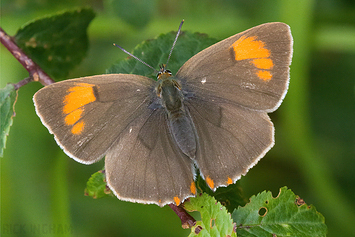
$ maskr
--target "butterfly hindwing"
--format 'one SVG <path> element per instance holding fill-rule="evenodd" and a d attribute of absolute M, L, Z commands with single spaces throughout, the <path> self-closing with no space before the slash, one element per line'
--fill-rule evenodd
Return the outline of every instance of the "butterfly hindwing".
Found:
<path fill-rule="evenodd" d="M 188 107 L 198 135 L 198 143 L 196 163 L 208 185 L 214 190 L 220 186 L 226 186 L 233 183 L 241 177 L 241 175 L 245 175 L 249 169 L 257 163 L 274 144 L 274 129 L 269 117 L 265 112 L 252 111 L 244 108 L 228 104 L 215 104 L 196 99 L 185 102 Z"/>
<path fill-rule="evenodd" d="M 144 113 L 133 123 L 122 132 L 120 137 L 116 144 L 108 151 L 105 162 L 107 183 L 119 199 L 143 203 L 153 203 L 162 206 L 172 202 L 178 205 L 185 199 L 196 194 L 196 190 L 194 180 L 193 162 L 179 150 L 172 137 L 169 131 L 166 119 L 166 114 L 163 108 L 158 108 L 151 114 Z"/>

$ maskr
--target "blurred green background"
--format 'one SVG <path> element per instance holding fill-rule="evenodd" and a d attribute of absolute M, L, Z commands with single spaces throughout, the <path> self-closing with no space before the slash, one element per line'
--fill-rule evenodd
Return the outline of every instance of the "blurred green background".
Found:
<path fill-rule="evenodd" d="M 280 109 L 271 115 L 276 128 L 276 146 L 240 181 L 247 197 L 269 189 L 276 196 L 280 187 L 287 186 L 309 204 L 313 204 L 325 217 L 329 236 L 355 236 L 353 224 L 355 217 L 355 125 L 354 121 L 355 115 L 354 83 L 355 79 L 355 2 L 351 0 L 280 0 L 276 1 L 254 0 L 201 0 L 137 1 L 114 0 L 110 1 L 94 0 L 65 0 L 61 1 L 43 0 L 1 0 L 1 26 L 9 35 L 14 35 L 18 28 L 30 20 L 59 11 L 76 7 L 91 6 L 97 14 L 88 29 L 90 48 L 87 56 L 79 66 L 71 72 L 68 78 L 101 74 L 115 62 L 127 56 L 111 44 L 116 42 L 129 51 L 140 42 L 177 29 L 181 20 L 185 19 L 183 30 L 205 33 L 220 40 L 265 22 L 281 21 L 290 25 L 294 40 L 294 54 L 291 69 L 291 79 L 289 91 Z M 16 109 L 16 115 L 1 162 L 1 236 L 187 236 L 189 231 L 181 228 L 179 219 L 169 207 L 161 208 L 155 205 L 136 204 L 120 201 L 115 198 L 94 199 L 84 196 L 84 190 L 89 176 L 103 167 L 103 162 L 88 166 L 77 163 L 62 152 L 35 113 L 32 96 L 42 86 L 38 83 L 32 83 L 20 89 Z M 0 77 L 1 88 L 9 82 L 15 83 L 28 76 L 27 72 L 1 44 Z"/>

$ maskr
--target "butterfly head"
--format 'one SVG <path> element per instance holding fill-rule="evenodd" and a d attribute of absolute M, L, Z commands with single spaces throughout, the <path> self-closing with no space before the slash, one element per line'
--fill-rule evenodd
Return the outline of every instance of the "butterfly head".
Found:
<path fill-rule="evenodd" d="M 160 69 L 157 74 L 157 79 L 159 80 L 163 80 L 168 78 L 172 76 L 172 74 L 170 70 L 166 69 L 166 64 L 162 64 L 160 67 Z"/>

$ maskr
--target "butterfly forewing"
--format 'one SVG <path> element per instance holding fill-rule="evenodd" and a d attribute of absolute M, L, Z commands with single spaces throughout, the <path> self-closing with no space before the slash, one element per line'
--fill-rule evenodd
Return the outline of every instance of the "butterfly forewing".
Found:
<path fill-rule="evenodd" d="M 176 76 L 180 81 L 185 98 L 184 104 L 188 108 L 196 129 L 198 141 L 196 164 L 200 170 L 210 188 L 214 190 L 219 186 L 226 186 L 236 181 L 258 162 L 274 144 L 274 128 L 267 113 L 275 110 L 279 106 L 287 91 L 289 80 L 289 67 L 292 55 L 292 38 L 289 27 L 283 23 L 268 23 L 253 28 L 233 36 L 213 45 L 197 54 L 190 59 L 181 67 Z"/>
<path fill-rule="evenodd" d="M 176 75 L 181 81 L 184 90 L 208 101 L 214 101 L 218 100 L 243 106 L 255 110 L 263 110 L 270 112 L 274 110 L 279 106 L 287 91 L 289 79 L 289 66 L 291 62 L 292 52 L 292 37 L 290 31 L 289 26 L 283 23 L 268 23 L 250 29 L 241 33 L 237 34 L 217 43 L 195 55 L 182 66 Z"/>
<path fill-rule="evenodd" d="M 63 81 L 44 87 L 35 94 L 34 99 L 36 111 L 43 123 L 55 136 L 57 142 L 69 156 L 82 163 L 92 163 L 102 158 L 124 129 L 141 114 L 148 111 L 153 112 L 148 107 L 152 100 L 152 96 L 155 83 L 153 80 L 142 76 L 121 74 L 109 74 Z"/>

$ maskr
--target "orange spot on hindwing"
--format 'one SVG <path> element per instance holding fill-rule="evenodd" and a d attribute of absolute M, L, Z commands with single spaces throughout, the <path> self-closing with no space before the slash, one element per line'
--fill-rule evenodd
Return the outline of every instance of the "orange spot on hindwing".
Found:
<path fill-rule="evenodd" d="M 228 176 L 227 183 L 228 185 L 233 184 L 233 180 L 229 177 Z"/>
<path fill-rule="evenodd" d="M 86 83 L 77 83 L 75 86 L 71 87 L 67 90 L 68 94 L 64 98 L 63 102 L 64 106 L 62 111 L 65 116 L 64 120 L 66 125 L 73 126 L 71 130 L 72 134 L 80 134 L 84 129 L 85 125 L 85 121 L 80 121 L 85 110 L 84 106 L 96 100 L 95 94 L 93 89 L 94 85 Z"/>
<path fill-rule="evenodd" d="M 192 194 L 196 195 L 196 188 L 195 183 L 196 182 L 192 181 L 190 186 L 190 190 Z"/>
<path fill-rule="evenodd" d="M 246 60 L 250 60 L 250 64 L 251 64 L 257 68 L 256 74 L 261 80 L 268 81 L 272 79 L 272 75 L 270 70 L 273 68 L 274 64 L 271 58 L 270 59 L 271 54 L 269 49 L 265 48 L 265 42 L 258 40 L 256 36 L 251 36 L 249 37 L 243 36 L 236 41 L 232 45 L 236 61 Z"/>
<path fill-rule="evenodd" d="M 214 189 L 214 182 L 208 175 L 206 178 L 206 182 L 211 189 Z"/>
<path fill-rule="evenodd" d="M 179 197 L 175 196 L 174 199 L 175 204 L 178 206 L 180 205 L 180 201 L 181 201 Z"/>

